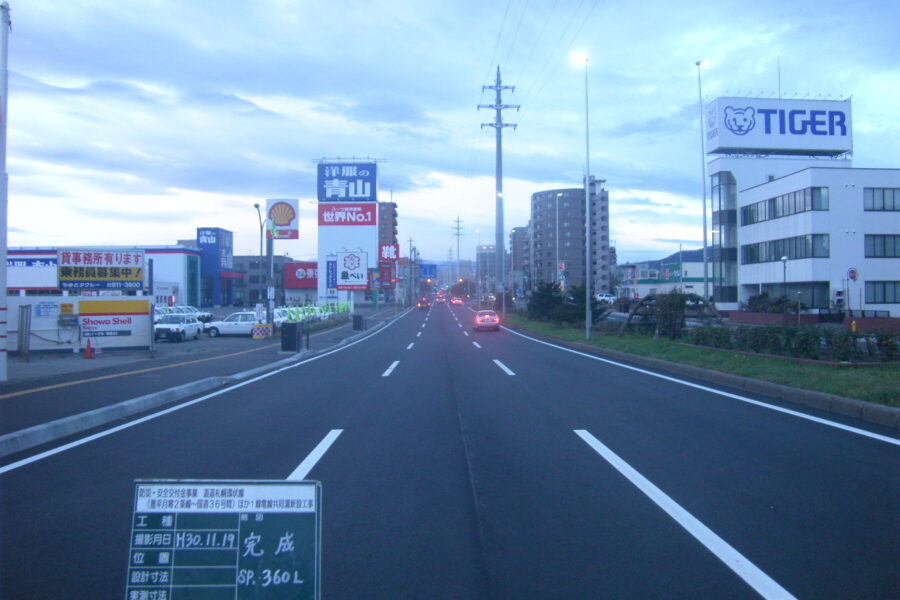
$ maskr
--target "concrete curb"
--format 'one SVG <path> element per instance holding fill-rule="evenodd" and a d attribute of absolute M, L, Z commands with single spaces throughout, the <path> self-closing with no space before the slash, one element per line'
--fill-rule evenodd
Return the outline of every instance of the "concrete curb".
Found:
<path fill-rule="evenodd" d="M 211 377 L 125 401 L 27 428 L 0 436 L 0 457 L 5 456 L 121 419 L 129 417 L 135 414 L 197 394 L 202 393 L 229 383 L 229 377 Z"/>
<path fill-rule="evenodd" d="M 599 356 L 668 372 L 719 385 L 735 388 L 747 392 L 772 396 L 779 399 L 855 418 L 896 429 L 900 428 L 900 409 L 816 391 L 808 390 L 688 365 L 606 349 L 582 343 L 569 341 L 517 329 L 521 333 L 549 342 Z"/>
<path fill-rule="evenodd" d="M 0 457 L 4 457 L 24 450 L 118 420 L 127 418 L 136 414 L 190 397 L 228 384 L 233 383 L 323 354 L 373 334 L 385 326 L 386 321 L 379 321 L 369 329 L 344 339 L 334 346 L 320 350 L 302 351 L 292 356 L 264 365 L 228 376 L 210 377 L 89 411 L 34 426 L 0 436 Z"/>

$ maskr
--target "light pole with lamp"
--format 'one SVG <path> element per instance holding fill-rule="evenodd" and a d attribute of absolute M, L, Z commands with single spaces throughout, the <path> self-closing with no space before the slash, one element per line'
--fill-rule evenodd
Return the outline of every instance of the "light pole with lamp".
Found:
<path fill-rule="evenodd" d="M 264 262 L 263 245 L 263 236 L 265 220 L 262 218 L 259 203 L 255 203 L 254 206 L 257 212 L 259 223 L 260 237 L 259 264 L 260 272 L 262 273 L 264 268 L 263 266 Z M 267 310 L 267 322 L 269 321 L 268 306 L 268 302 L 266 302 Z M 262 302 L 262 292 L 260 292 L 258 300 Z M 265 281 L 265 277 L 261 275 L 259 279 Z"/>
<path fill-rule="evenodd" d="M 583 62 L 584 66 L 585 102 L 585 170 L 584 181 L 585 203 L 585 264 L 584 268 L 585 276 L 585 340 L 589 340 L 592 328 L 591 293 L 591 256 L 590 199 L 589 118 L 588 72 L 589 57 L 585 54 L 576 54 L 571 57 L 575 63 Z"/>
<path fill-rule="evenodd" d="M 559 203 L 562 193 L 556 193 L 555 209 L 556 213 L 555 218 L 555 259 L 557 274 L 557 286 L 561 286 L 562 273 L 562 269 L 560 269 L 559 250 Z"/>
<path fill-rule="evenodd" d="M 786 284 L 786 265 L 789 258 L 785 255 L 780 258 L 783 265 L 783 283 L 782 294 L 784 298 L 784 308 L 783 312 L 786 317 L 787 312 L 788 298 Z"/>
<path fill-rule="evenodd" d="M 700 67 L 706 60 L 699 60 L 694 63 L 697 69 L 698 87 L 698 106 L 700 119 L 699 123 L 701 147 L 701 169 L 703 229 L 703 262 L 704 302 L 709 302 L 708 260 L 707 245 L 707 222 L 706 189 L 705 152 L 705 144 L 703 128 L 703 116 L 702 93 L 701 72 Z"/>

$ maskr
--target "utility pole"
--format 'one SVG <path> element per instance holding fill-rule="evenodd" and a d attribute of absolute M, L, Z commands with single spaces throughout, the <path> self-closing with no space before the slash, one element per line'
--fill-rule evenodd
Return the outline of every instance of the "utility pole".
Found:
<path fill-rule="evenodd" d="M 8 37 L 11 26 L 9 4 L 4 1 L 0 6 L 0 340 L 4 345 L 0 350 L 0 381 L 7 381 L 8 377 L 7 364 L 7 350 L 6 345 L 8 316 L 7 281 L 7 236 L 8 214 L 8 176 L 6 168 L 8 92 Z"/>
<path fill-rule="evenodd" d="M 495 91 L 495 103 L 491 105 L 478 105 L 478 109 L 487 108 L 495 110 L 495 121 L 491 123 L 482 123 L 480 127 L 494 127 L 496 134 L 496 213 L 495 236 L 497 259 L 497 280 L 502 298 L 502 312 L 505 316 L 506 283 L 505 276 L 505 253 L 503 211 L 502 156 L 502 128 L 507 127 L 517 128 L 517 124 L 503 123 L 501 110 L 515 108 L 518 112 L 520 105 L 503 105 L 501 95 L 503 90 L 514 91 L 515 86 L 503 86 L 498 64 L 495 84 L 491 86 L 483 86 L 483 91 L 489 89 Z"/>
<path fill-rule="evenodd" d="M 454 232 L 453 236 L 454 235 L 457 239 L 456 266 L 456 273 L 455 280 L 452 285 L 459 283 L 460 275 L 460 240 L 462 228 L 461 224 L 462 222 L 458 215 L 456 220 L 454 221 L 455 225 L 453 228 Z"/>
<path fill-rule="evenodd" d="M 410 237 L 408 241 L 409 245 L 408 260 L 408 277 L 409 295 L 410 307 L 414 301 L 413 290 L 413 248 L 412 244 L 414 240 Z"/>

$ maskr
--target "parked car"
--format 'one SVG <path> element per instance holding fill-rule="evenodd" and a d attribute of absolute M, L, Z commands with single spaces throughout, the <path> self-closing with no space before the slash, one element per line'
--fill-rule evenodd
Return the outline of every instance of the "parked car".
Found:
<path fill-rule="evenodd" d="M 198 338 L 203 329 L 203 325 L 193 315 L 173 314 L 160 316 L 159 322 L 154 327 L 154 335 L 155 341 L 164 338 L 173 341 L 183 342 L 188 337 Z"/>
<path fill-rule="evenodd" d="M 476 314 L 473 320 L 473 330 L 478 331 L 483 329 L 488 330 L 499 331 L 500 327 L 500 317 L 494 310 L 479 310 Z"/>
<path fill-rule="evenodd" d="M 253 326 L 259 322 L 255 312 L 237 312 L 232 314 L 220 321 L 212 321 L 206 324 L 205 331 L 211 337 L 216 337 L 220 335 L 251 335 Z"/>
<path fill-rule="evenodd" d="M 613 294 L 602 294 L 595 294 L 595 300 L 601 304 L 612 304 L 616 302 L 617 297 Z"/>
<path fill-rule="evenodd" d="M 181 306 L 179 307 L 175 307 L 183 310 L 187 314 L 191 314 L 203 323 L 207 323 L 213 319 L 212 313 L 197 308 L 192 306 Z"/>

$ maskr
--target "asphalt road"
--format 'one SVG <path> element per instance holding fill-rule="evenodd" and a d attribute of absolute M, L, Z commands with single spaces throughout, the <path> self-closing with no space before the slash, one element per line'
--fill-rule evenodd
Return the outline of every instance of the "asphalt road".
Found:
<path fill-rule="evenodd" d="M 900 449 L 894 432 L 865 424 L 785 409 L 783 404 L 679 382 L 536 342 L 509 331 L 473 333 L 469 309 L 438 304 L 428 313 L 413 312 L 353 345 L 58 452 L 0 467 L 0 598 L 124 598 L 134 479 L 282 479 L 305 476 L 323 483 L 323 590 L 325 598 L 783 598 L 892 598 L 900 588 L 897 562 L 900 527 Z"/>

